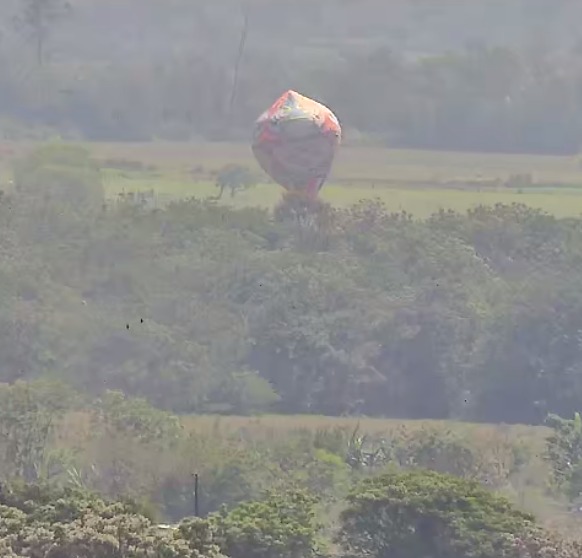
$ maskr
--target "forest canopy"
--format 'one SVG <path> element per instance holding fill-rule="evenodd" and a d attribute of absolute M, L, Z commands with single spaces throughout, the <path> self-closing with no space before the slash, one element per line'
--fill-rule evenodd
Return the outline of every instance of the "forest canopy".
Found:
<path fill-rule="evenodd" d="M 5 193 L 0 204 L 0 267 L 3 276 L 0 320 L 1 382 L 45 378 L 62 381 L 87 395 L 98 396 L 108 389 L 144 398 L 159 408 L 181 413 L 248 413 L 271 411 L 287 413 L 354 414 L 408 418 L 451 418 L 479 421 L 541 423 L 549 412 L 572 417 L 582 396 L 580 342 L 582 219 L 560 219 L 522 205 L 480 206 L 463 214 L 444 210 L 422 220 L 391 211 L 379 201 L 367 200 L 345 209 L 333 208 L 320 201 L 309 215 L 300 213 L 291 195 L 273 213 L 252 208 L 238 210 L 193 198 L 152 209 L 127 200 L 105 201 L 99 167 L 81 148 L 48 145 L 16 162 L 14 191 Z"/>

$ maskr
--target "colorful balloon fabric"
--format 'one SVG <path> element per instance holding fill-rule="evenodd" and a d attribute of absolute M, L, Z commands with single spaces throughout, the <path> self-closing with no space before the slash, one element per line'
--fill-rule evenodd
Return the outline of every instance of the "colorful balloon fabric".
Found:
<path fill-rule="evenodd" d="M 341 140 L 341 129 L 338 119 L 329 108 L 290 89 L 285 93 L 266 111 L 257 120 L 254 133 L 252 148 L 254 154 L 262 169 L 276 182 L 289 191 L 304 191 L 310 196 L 315 197 L 323 185 L 330 171 L 335 154 Z"/>

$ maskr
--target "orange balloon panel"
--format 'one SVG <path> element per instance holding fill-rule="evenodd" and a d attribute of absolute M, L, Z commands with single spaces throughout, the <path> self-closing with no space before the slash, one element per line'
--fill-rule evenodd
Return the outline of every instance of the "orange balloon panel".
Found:
<path fill-rule="evenodd" d="M 311 194 L 316 194 L 324 183 L 330 170 L 338 146 L 341 140 L 341 128 L 337 118 L 330 109 L 315 101 L 292 91 L 287 91 L 266 111 L 257 120 L 255 128 L 252 147 L 255 157 L 265 172 L 274 180 L 288 190 L 305 190 Z"/>

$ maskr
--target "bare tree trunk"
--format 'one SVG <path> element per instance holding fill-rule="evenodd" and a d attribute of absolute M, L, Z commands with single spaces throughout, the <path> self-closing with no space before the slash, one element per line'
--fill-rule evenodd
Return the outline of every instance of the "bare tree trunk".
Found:
<path fill-rule="evenodd" d="M 213 196 L 208 199 L 212 200 L 220 200 L 222 197 L 225 189 L 225 185 L 221 185 L 223 184 L 219 185 L 216 185 L 220 188 L 219 193 L 217 196 Z"/>
<path fill-rule="evenodd" d="M 44 40 L 42 28 L 37 30 L 36 45 L 36 51 L 37 63 L 39 67 L 42 67 L 44 63 Z"/>

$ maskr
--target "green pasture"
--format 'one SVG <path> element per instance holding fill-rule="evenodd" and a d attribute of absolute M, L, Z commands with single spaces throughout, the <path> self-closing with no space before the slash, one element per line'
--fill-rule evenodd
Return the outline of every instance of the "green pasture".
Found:
<path fill-rule="evenodd" d="M 578 189 L 562 188 L 538 190 L 534 188 L 521 191 L 504 189 L 475 191 L 467 190 L 439 188 L 415 188 L 404 185 L 393 187 L 366 186 L 354 187 L 332 183 L 324 186 L 321 195 L 322 199 L 337 207 L 345 207 L 364 199 L 381 199 L 391 211 L 406 211 L 421 219 L 441 209 L 450 209 L 462 212 L 479 205 L 486 205 L 520 203 L 543 210 L 558 217 L 577 216 L 582 215 L 582 188 Z M 216 196 L 218 191 L 211 180 L 197 181 L 170 175 L 158 177 L 130 177 L 106 173 L 105 184 L 108 197 L 113 198 L 124 192 L 140 192 L 153 191 L 161 203 L 175 199 L 194 197 L 202 199 Z M 246 191 L 239 192 L 231 199 L 229 192 L 225 192 L 220 202 L 237 208 L 253 206 L 271 208 L 280 200 L 283 189 L 273 184 L 259 184 Z"/>
<path fill-rule="evenodd" d="M 436 183 L 458 180 L 505 179 L 514 174 L 530 174 L 534 181 L 579 184 L 582 188 L 582 158 L 578 156 L 513 155 L 412 150 L 395 150 L 376 147 L 359 147 L 344 145 L 339 149 L 331 175 L 331 182 L 350 183 L 354 186 L 371 183 L 421 181 Z M 131 160 L 154 165 L 161 169 L 182 172 L 198 167 L 205 171 L 215 170 L 229 163 L 243 164 L 255 170 L 259 170 L 248 144 L 214 143 L 158 143 L 92 143 L 84 144 L 99 159 L 115 158 Z"/>
<path fill-rule="evenodd" d="M 338 207 L 344 207 L 364 199 L 380 198 L 392 211 L 406 211 L 421 218 L 441 209 L 463 211 L 481 204 L 486 205 L 520 203 L 546 211 L 559 217 L 582 215 L 582 158 L 578 156 L 509 155 L 408 150 L 392 150 L 374 147 L 356 147 L 347 145 L 340 148 L 331 176 L 321 195 L 324 200 Z M 240 164 L 258 172 L 249 144 L 205 143 L 171 143 L 154 142 L 150 143 L 82 143 L 105 168 L 104 177 L 106 192 L 110 200 L 121 193 L 154 191 L 158 203 L 187 197 L 208 198 L 217 195 L 218 191 L 214 184 L 215 173 L 227 164 Z M 280 199 L 283 191 L 278 185 L 262 183 L 244 192 L 238 192 L 233 199 L 226 190 L 220 203 L 238 207 L 258 206 L 271 209 Z M 0 178 L 4 184 L 8 179 L 11 159 L 33 148 L 35 144 L 11 143 L 1 146 Z M 501 183 L 514 175 L 528 175 L 534 183 L 531 187 L 505 187 Z M 115 168 L 115 162 L 143 166 L 141 170 Z"/>
<path fill-rule="evenodd" d="M 363 199 L 379 198 L 393 211 L 407 211 L 420 218 L 442 209 L 465 211 L 471 207 L 501 203 L 521 203 L 544 210 L 559 217 L 582 215 L 582 169 L 580 157 L 460 153 L 343 146 L 339 151 L 329 182 L 321 192 L 322 199 L 338 207 L 345 207 Z M 241 144 L 209 143 L 191 144 L 153 143 L 149 144 L 86 144 L 99 160 L 117 159 L 137 162 L 156 168 L 153 172 L 141 174 L 106 172 L 106 185 L 108 196 L 115 196 L 121 192 L 153 190 L 161 201 L 188 197 L 207 198 L 218 194 L 212 174 L 229 163 L 245 165 L 255 171 L 259 171 L 249 145 Z M 272 208 L 281 197 L 282 189 L 275 184 L 260 184 L 244 192 L 239 192 L 232 199 L 227 191 L 220 202 L 237 207 L 255 206 Z M 486 181 L 504 181 L 515 175 L 529 175 L 534 183 L 534 187 L 518 188 L 492 187 Z M 464 181 L 475 183 L 483 180 L 484 187 L 458 187 Z"/>

